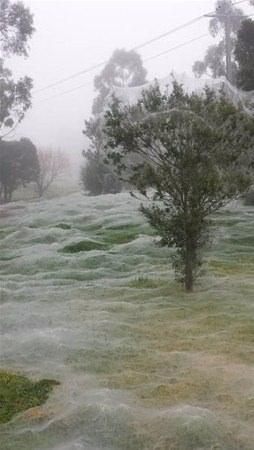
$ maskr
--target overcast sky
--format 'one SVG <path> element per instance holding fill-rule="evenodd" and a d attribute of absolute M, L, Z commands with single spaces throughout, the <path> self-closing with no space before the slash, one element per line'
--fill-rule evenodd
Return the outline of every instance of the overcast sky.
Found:
<path fill-rule="evenodd" d="M 23 2 L 32 10 L 36 31 L 30 43 L 30 51 L 28 59 L 14 58 L 7 63 L 12 67 L 15 76 L 26 74 L 32 77 L 34 81 L 33 106 L 22 123 L 11 138 L 29 137 L 39 147 L 61 148 L 75 155 L 79 155 L 86 144 L 82 131 L 84 120 L 89 117 L 94 94 L 93 87 L 93 78 L 100 70 L 78 77 L 56 87 L 40 92 L 35 92 L 51 83 L 108 59 L 116 48 L 128 49 L 159 35 L 200 15 L 213 10 L 215 2 L 210 0 L 168 0 L 163 1 L 153 0 L 114 0 L 69 1 L 55 0 L 31 0 Z M 150 80 L 167 76 L 171 71 L 190 73 L 193 62 L 203 56 L 206 48 L 214 40 L 209 36 L 161 57 L 144 63 Z M 204 19 L 139 51 L 144 59 L 195 38 L 208 31 L 208 18 Z M 71 93 L 58 95 L 83 84 L 86 86 Z M 242 6 L 249 11 L 246 1 Z"/>

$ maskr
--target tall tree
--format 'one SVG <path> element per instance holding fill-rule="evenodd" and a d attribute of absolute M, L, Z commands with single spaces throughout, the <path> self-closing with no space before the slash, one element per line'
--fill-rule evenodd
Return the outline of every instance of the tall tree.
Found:
<path fill-rule="evenodd" d="M 176 273 L 180 275 L 187 291 L 192 291 L 196 275 L 201 262 L 201 251 L 206 241 L 210 215 L 231 200 L 246 190 L 251 185 L 250 169 L 254 139 L 254 120 L 228 101 L 223 94 L 217 95 L 206 88 L 202 96 L 194 94 L 188 95 L 176 82 L 172 93 L 164 92 L 156 85 L 143 92 L 136 105 L 124 106 L 115 98 L 105 116 L 105 132 L 110 152 L 109 156 L 120 172 L 131 172 L 130 181 L 143 194 L 148 196 L 147 186 L 154 188 L 150 204 L 140 207 L 143 213 L 162 238 L 162 245 L 176 247 L 176 256 L 174 263 Z M 144 158 L 144 163 L 128 166 L 128 156 L 133 153 Z"/>
<path fill-rule="evenodd" d="M 0 0 L 0 49 L 1 53 L 0 64 L 0 101 L 1 105 L 0 116 L 0 139 L 4 137 L 8 129 L 12 129 L 16 125 L 23 119 L 25 112 L 29 107 L 31 103 L 31 96 L 32 80 L 28 77 L 21 78 L 15 82 L 10 70 L 5 67 L 4 59 L 13 55 L 24 56 L 28 56 L 28 42 L 34 31 L 33 24 L 33 17 L 28 8 L 26 8 L 22 2 L 12 2 L 9 0 Z"/>
<path fill-rule="evenodd" d="M 238 31 L 236 43 L 235 48 L 235 56 L 237 63 L 237 71 L 236 76 L 237 86 L 242 89 L 247 91 L 254 90 L 254 21 L 250 19 L 243 21 L 240 30 Z"/>
<path fill-rule="evenodd" d="M 11 129 L 18 123 L 22 120 L 26 111 L 31 105 L 31 94 L 32 82 L 31 78 L 26 76 L 22 78 L 15 82 L 13 79 L 11 71 L 4 66 L 3 59 L 0 59 L 0 100 L 1 104 L 0 113 L 0 140 L 2 135 L 8 134 L 7 129 Z"/>
<path fill-rule="evenodd" d="M 28 42 L 34 32 L 33 23 L 33 17 L 28 8 L 25 7 L 23 3 L 19 1 L 15 2 L 11 2 L 10 0 L 0 0 L 0 47 L 3 54 L 7 56 L 11 55 L 11 54 L 28 56 Z"/>
<path fill-rule="evenodd" d="M 116 87 L 139 86 L 146 83 L 146 76 L 147 72 L 143 66 L 142 60 L 139 54 L 135 50 L 128 51 L 124 49 L 116 49 L 101 73 L 101 74 L 95 77 L 94 82 L 95 89 L 98 93 L 98 94 L 93 103 L 93 114 L 97 114 L 101 113 L 105 105 L 105 100 L 112 88 Z"/>
<path fill-rule="evenodd" d="M 236 34 L 240 27 L 244 16 L 242 10 L 233 5 L 230 0 L 218 0 L 216 4 L 216 9 L 214 14 L 209 15 L 211 18 L 209 25 L 209 29 L 212 37 L 216 37 L 223 33 L 223 37 L 218 44 L 210 46 L 207 51 L 203 61 L 196 61 L 193 66 L 193 71 L 195 75 L 199 77 L 205 74 L 211 75 L 214 79 L 220 76 L 226 76 L 229 81 L 233 83 L 235 82 L 236 65 L 233 58 L 234 42 Z"/>
<path fill-rule="evenodd" d="M 140 86 L 146 83 L 146 71 L 143 65 L 140 55 L 134 51 L 127 51 L 123 49 L 119 49 L 114 51 L 113 55 L 102 71 L 101 74 L 95 77 L 94 84 L 96 90 L 98 94 L 94 101 L 92 110 L 94 115 L 87 121 L 85 121 L 85 129 L 83 132 L 88 138 L 90 142 L 90 146 L 88 150 L 83 152 L 83 156 L 86 158 L 86 162 L 81 172 L 81 179 L 85 189 L 95 196 L 104 193 L 120 192 L 121 188 L 121 184 L 110 166 L 105 164 L 105 152 L 103 135 L 101 114 L 106 105 L 106 100 L 114 87 Z"/>

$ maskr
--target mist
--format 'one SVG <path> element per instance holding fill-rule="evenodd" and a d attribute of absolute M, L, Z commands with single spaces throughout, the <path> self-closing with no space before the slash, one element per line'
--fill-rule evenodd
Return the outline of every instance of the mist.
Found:
<path fill-rule="evenodd" d="M 17 139 L 23 136 L 29 137 L 38 147 L 60 148 L 78 158 L 87 142 L 82 133 L 84 126 L 84 120 L 89 118 L 94 95 L 93 80 L 102 68 L 93 71 L 51 88 L 40 91 L 44 87 L 108 59 L 116 48 L 123 48 L 127 50 L 213 9 L 214 1 L 177 1 L 31 1 L 24 2 L 33 12 L 36 31 L 31 41 L 29 58 L 12 58 L 7 62 L 17 76 L 27 74 L 33 78 L 34 85 L 32 105 L 24 120 L 9 138 Z M 166 77 L 173 71 L 180 73 L 185 72 L 191 75 L 194 61 L 202 57 L 207 47 L 214 40 L 208 36 L 153 60 L 143 62 L 150 80 Z M 139 51 L 144 60 L 152 56 L 195 38 L 207 32 L 208 20 L 206 19 L 143 48 Z"/>

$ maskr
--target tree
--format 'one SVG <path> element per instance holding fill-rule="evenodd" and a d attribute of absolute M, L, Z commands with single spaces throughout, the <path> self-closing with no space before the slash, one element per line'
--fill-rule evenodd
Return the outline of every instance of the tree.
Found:
<path fill-rule="evenodd" d="M 3 131 L 13 127 L 14 125 L 20 122 L 23 118 L 25 113 L 31 104 L 31 96 L 32 80 L 28 77 L 24 77 L 20 79 L 16 82 L 13 80 L 11 71 L 4 67 L 3 59 L 0 59 L 0 99 L 1 103 L 0 114 L 0 137 L 6 133 Z M 8 134 L 7 130 L 6 134 Z"/>
<path fill-rule="evenodd" d="M 122 87 L 143 85 L 146 81 L 146 71 L 143 66 L 141 57 L 136 51 L 127 51 L 123 49 L 119 49 L 114 51 L 112 56 L 100 75 L 96 76 L 94 82 L 95 89 L 99 92 L 93 103 L 93 115 L 89 120 L 85 122 L 85 129 L 83 132 L 89 139 L 91 144 L 88 150 L 83 152 L 83 156 L 87 159 L 81 171 L 81 179 L 85 189 L 89 191 L 91 195 L 98 195 L 104 193 L 113 193 L 120 192 L 122 185 L 110 164 L 105 164 L 105 152 L 103 135 L 101 114 L 105 107 L 107 99 L 112 89 L 117 86 Z"/>
<path fill-rule="evenodd" d="M 31 96 L 30 92 L 32 87 L 32 80 L 28 77 L 22 78 L 14 82 L 11 71 L 5 67 L 3 58 L 13 55 L 22 56 L 28 56 L 28 42 L 34 32 L 33 23 L 33 18 L 28 8 L 26 8 L 22 2 L 12 2 L 9 0 L 0 0 L 0 49 L 1 53 L 0 64 L 0 101 L 1 105 L 0 116 L 0 140 L 8 133 L 7 129 L 12 129 L 23 119 L 25 112 L 31 105 Z"/>
<path fill-rule="evenodd" d="M 21 185 L 25 186 L 27 184 L 36 180 L 38 175 L 39 167 L 37 153 L 37 149 L 29 139 L 23 138 L 18 141 L 2 142 L 0 148 L 0 200 L 5 203 L 11 201 L 13 193 Z"/>
<path fill-rule="evenodd" d="M 39 150 L 38 153 L 39 167 L 39 171 L 36 180 L 36 191 L 39 197 L 42 197 L 47 191 L 54 181 L 56 181 L 67 169 L 69 165 L 69 160 L 63 152 L 59 151 L 55 152 L 51 150 Z"/>
<path fill-rule="evenodd" d="M 105 157 L 104 140 L 102 126 L 102 120 L 99 116 L 90 118 L 90 120 L 85 122 L 86 127 L 84 133 L 90 140 L 90 146 L 87 151 L 83 151 L 83 155 L 86 161 L 84 165 L 81 169 L 81 180 L 85 190 L 89 192 L 90 195 L 98 195 L 110 193 L 116 193 L 121 191 L 122 186 L 111 165 L 105 162 Z"/>
<path fill-rule="evenodd" d="M 251 177 L 249 172 L 254 141 L 254 120 L 229 102 L 223 94 L 217 95 L 207 88 L 200 97 L 194 93 L 187 95 L 181 86 L 175 83 L 172 93 L 161 92 L 158 83 L 143 92 L 137 104 L 132 106 L 124 105 L 115 97 L 105 115 L 105 133 L 109 150 L 109 156 L 121 173 L 131 171 L 130 182 L 143 194 L 150 198 L 150 203 L 141 206 L 141 210 L 161 237 L 161 245 L 172 246 L 176 248 L 174 267 L 184 284 L 187 291 L 192 291 L 201 261 L 201 251 L 206 243 L 209 226 L 209 216 L 214 212 L 246 190 L 251 183 Z M 126 165 L 126 156 L 133 153 L 144 157 L 144 163 L 130 166 Z M 151 198 L 148 194 L 150 185 L 154 190 Z"/>
<path fill-rule="evenodd" d="M 33 17 L 28 8 L 26 8 L 22 2 L 18 1 L 13 3 L 9 0 L 0 0 L 0 46 L 2 53 L 8 56 L 11 54 L 27 56 L 27 52 L 28 42 L 34 32 L 33 23 Z"/>
<path fill-rule="evenodd" d="M 196 61 L 193 66 L 193 72 L 198 78 L 204 74 L 208 74 L 214 78 L 225 76 L 233 84 L 235 80 L 236 65 L 232 58 L 233 56 L 234 42 L 236 34 L 240 27 L 243 19 L 243 14 L 242 10 L 236 7 L 228 0 L 218 0 L 216 4 L 216 10 L 215 14 L 210 15 L 211 19 L 209 25 L 209 29 L 212 36 L 214 37 L 218 36 L 223 31 L 224 36 L 217 45 L 210 46 L 207 51 L 203 61 Z"/>
<path fill-rule="evenodd" d="M 98 93 L 98 94 L 94 101 L 92 111 L 94 115 L 101 113 L 105 106 L 105 101 L 112 88 L 116 87 L 139 86 L 146 83 L 146 75 L 147 73 L 143 66 L 142 60 L 139 54 L 133 50 L 128 51 L 124 49 L 116 49 L 108 62 L 102 71 L 101 74 L 95 77 L 94 82 L 95 89 Z"/>
<path fill-rule="evenodd" d="M 89 195 L 98 195 L 111 193 L 113 194 L 117 193 L 121 191 L 121 182 L 112 169 L 110 165 L 106 164 L 104 160 L 106 158 L 99 152 L 89 150 L 83 153 L 86 159 L 86 164 L 82 167 L 81 172 L 81 180 L 83 184 L 85 190 L 89 192 Z"/>
<path fill-rule="evenodd" d="M 237 82 L 237 86 L 242 89 L 248 91 L 254 90 L 254 21 L 250 19 L 242 22 L 240 30 L 238 31 L 236 44 L 235 47 L 235 57 L 238 65 L 237 70 L 236 78 Z"/>

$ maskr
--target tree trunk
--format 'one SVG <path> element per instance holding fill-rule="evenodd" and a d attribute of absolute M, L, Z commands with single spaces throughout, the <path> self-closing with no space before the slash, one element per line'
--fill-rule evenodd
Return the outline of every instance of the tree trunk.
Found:
<path fill-rule="evenodd" d="M 185 290 L 188 292 L 193 292 L 194 282 L 194 271 L 195 267 L 196 253 L 194 244 L 191 239 L 187 239 L 186 249 L 185 262 L 185 272 L 184 280 Z"/>
<path fill-rule="evenodd" d="M 190 261 L 189 261 L 187 262 L 186 263 L 185 280 L 185 290 L 188 292 L 193 292 L 194 280 L 193 273 L 193 269 L 192 265 Z"/>
<path fill-rule="evenodd" d="M 4 189 L 3 202 L 6 203 L 8 202 L 8 191 L 7 186 L 4 186 Z"/>

